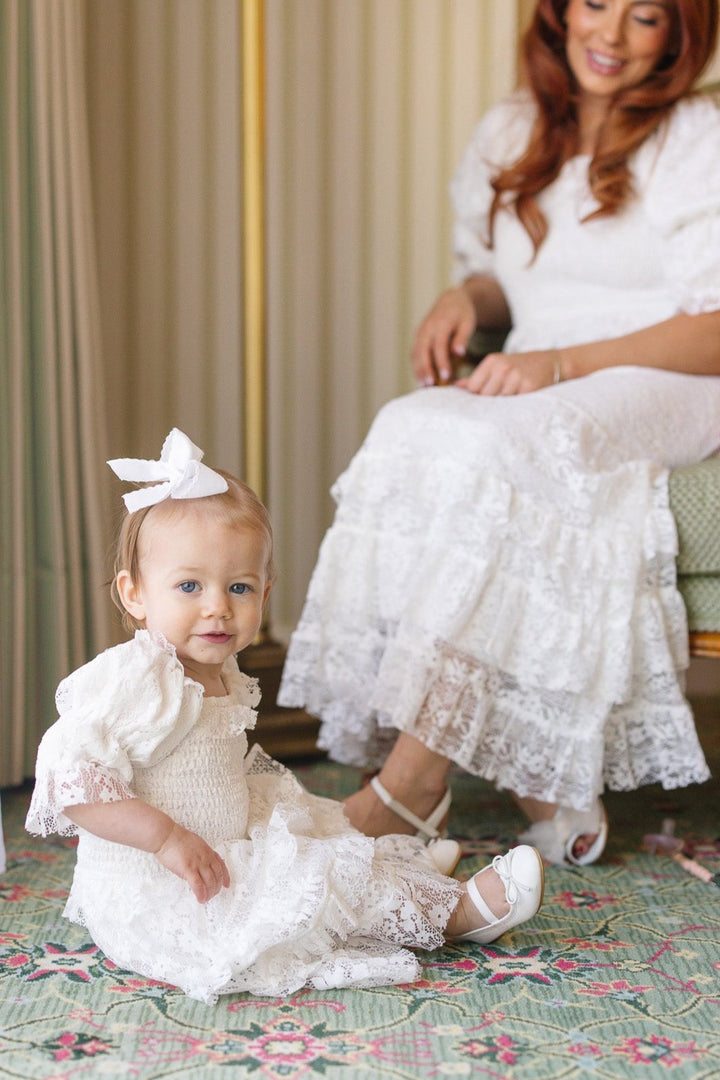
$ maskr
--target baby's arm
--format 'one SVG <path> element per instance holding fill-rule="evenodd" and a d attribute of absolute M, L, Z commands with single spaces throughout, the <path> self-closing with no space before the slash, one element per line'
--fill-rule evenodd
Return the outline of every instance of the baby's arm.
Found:
<path fill-rule="evenodd" d="M 63 808 L 65 815 L 78 826 L 101 838 L 153 853 L 163 866 L 187 882 L 200 903 L 205 903 L 230 883 L 228 870 L 222 858 L 199 836 L 182 827 L 166 814 L 136 797 L 107 803 L 80 804 Z"/>

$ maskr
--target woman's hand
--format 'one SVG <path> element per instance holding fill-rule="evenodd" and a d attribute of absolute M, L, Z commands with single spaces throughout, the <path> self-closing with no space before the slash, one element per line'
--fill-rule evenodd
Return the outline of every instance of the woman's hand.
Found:
<path fill-rule="evenodd" d="M 552 385 L 562 378 L 561 357 L 557 349 L 522 353 L 493 353 L 486 355 L 476 369 L 467 377 L 457 381 L 456 385 L 476 394 L 488 396 L 506 396 L 527 393 Z"/>
<path fill-rule="evenodd" d="M 455 364 L 465 355 L 467 345 L 476 327 L 477 319 L 475 307 L 467 292 L 461 285 L 442 293 L 418 329 L 412 352 L 412 360 L 415 377 L 421 385 L 447 384 L 452 381 Z"/>
<path fill-rule="evenodd" d="M 173 827 L 159 849 L 154 853 L 160 864 L 187 882 L 190 886 L 197 900 L 202 904 L 208 902 L 224 887 L 229 887 L 230 883 L 229 875 L 225 862 L 202 838 L 174 823 Z"/>

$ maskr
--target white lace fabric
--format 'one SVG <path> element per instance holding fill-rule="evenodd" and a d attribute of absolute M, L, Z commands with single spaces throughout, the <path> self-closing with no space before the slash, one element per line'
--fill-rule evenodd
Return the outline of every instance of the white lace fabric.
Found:
<path fill-rule="evenodd" d="M 451 388 L 418 391 L 381 409 L 361 451 L 337 484 L 338 511 L 323 544 L 300 623 L 290 643 L 279 701 L 298 705 L 323 718 L 320 742 L 338 761 L 380 765 L 398 730 L 408 731 L 467 769 L 521 793 L 586 809 L 605 785 L 626 790 L 656 780 L 671 788 L 707 778 L 708 772 L 683 690 L 683 673 L 688 661 L 686 614 L 675 583 L 676 532 L 668 504 L 666 468 L 635 456 L 639 445 L 665 446 L 668 465 L 703 456 L 717 446 L 720 429 L 720 381 L 641 369 L 621 369 L 512 399 L 479 397 Z M 645 403 L 635 410 L 632 438 L 611 427 L 630 398 Z M 692 416 L 698 425 L 680 436 L 676 416 Z"/>
<path fill-rule="evenodd" d="M 383 407 L 364 444 L 333 490 L 338 512 L 321 548 L 301 618 L 290 643 L 278 701 L 321 717 L 320 745 L 337 761 L 380 767 L 400 731 L 407 731 L 468 770 L 522 794 L 587 810 L 604 785 L 627 790 L 656 780 L 671 789 L 709 776 L 682 686 L 688 661 L 686 617 L 675 579 L 676 531 L 668 505 L 667 470 L 714 454 L 720 442 L 720 380 L 625 366 L 514 398 L 483 398 L 450 388 L 422 390 Z M 534 259 L 529 238 L 512 213 L 498 214 L 493 251 L 484 246 L 493 172 L 519 157 L 530 133 L 534 106 L 522 90 L 487 113 L 475 132 L 452 186 L 457 279 L 488 272 L 502 284 L 513 316 L 508 351 L 559 347 L 618 336 L 684 313 L 720 309 L 720 109 L 706 98 L 683 100 L 631 161 L 636 197 L 615 217 L 582 223 L 595 206 L 587 183 L 588 157 L 573 158 L 540 197 L 550 233 Z"/>
<path fill-rule="evenodd" d="M 720 157 L 720 110 L 716 102 L 704 96 L 679 102 L 664 125 L 641 146 L 630 163 L 636 196 L 620 215 L 588 222 L 581 220 L 596 207 L 587 185 L 588 156 L 572 158 L 538 199 L 551 227 L 535 259 L 528 236 L 514 215 L 502 212 L 495 221 L 495 247 L 490 251 L 482 242 L 487 235 L 487 217 L 493 194 L 489 180 L 496 168 L 515 159 L 528 139 L 535 108 L 523 90 L 489 111 L 475 130 L 452 185 L 455 219 L 453 241 L 456 280 L 461 280 L 473 273 L 492 273 L 500 282 L 511 305 L 513 329 L 505 346 L 508 351 L 566 346 L 626 334 L 682 312 L 695 314 L 720 308 L 720 190 L 716 164 Z"/>
<path fill-rule="evenodd" d="M 459 884 L 434 873 L 425 848 L 415 838 L 386 838 L 376 842 L 351 829 L 338 803 L 310 795 L 287 770 L 256 747 L 247 755 L 246 729 L 255 726 L 256 682 L 240 674 L 232 659 L 222 673 L 231 693 L 226 698 L 206 698 L 195 708 L 195 684 L 185 679 L 174 708 L 181 737 L 172 738 L 169 726 L 156 727 L 152 710 L 142 718 L 143 736 L 125 726 L 115 739 L 106 739 L 107 722 L 99 719 L 94 739 L 81 693 L 85 674 L 75 673 L 73 704 L 40 746 L 36 787 L 27 823 L 32 832 L 48 828 L 48 821 L 63 829 L 62 804 L 77 791 L 79 802 L 140 796 L 213 844 L 228 865 L 232 886 L 201 906 L 184 882 L 159 865 L 153 855 L 79 831 L 77 864 L 65 915 L 86 926 L 98 946 L 119 966 L 180 987 L 190 996 L 212 1004 L 223 993 L 246 990 L 259 995 L 288 995 L 303 986 L 326 988 L 414 981 L 420 968 L 410 948 L 436 948 L 459 895 Z M 139 647 L 121 652 L 125 682 L 131 684 L 134 653 L 140 652 L 140 669 L 152 643 L 142 640 Z M 54 762 L 59 731 L 67 748 L 60 780 L 55 781 Z M 81 761 L 83 746 L 92 744 L 94 757 L 71 774 L 63 770 L 67 760 Z M 165 668 L 167 649 L 155 644 L 159 669 Z M 115 670 L 116 657 L 103 654 L 106 670 Z M 113 700 L 113 684 L 106 683 L 106 697 Z M 72 723 L 75 712 L 84 718 L 81 725 Z M 104 716 L 103 702 L 96 702 L 98 716 Z M 116 779 L 130 767 L 128 781 Z"/>
<path fill-rule="evenodd" d="M 134 764 L 147 764 L 163 759 L 197 721 L 203 698 L 202 686 L 186 678 L 173 648 L 159 636 L 140 629 L 131 641 L 107 650 L 60 682 L 56 695 L 59 718 L 42 739 L 36 766 L 36 781 L 27 822 L 28 829 L 41 835 L 57 832 L 63 835 L 75 835 L 78 829 L 63 813 L 64 807 L 76 804 L 113 801 L 132 797 L 130 786 Z M 147 716 L 155 718 L 152 724 L 147 723 Z M 145 688 L 139 695 L 138 684 Z"/>

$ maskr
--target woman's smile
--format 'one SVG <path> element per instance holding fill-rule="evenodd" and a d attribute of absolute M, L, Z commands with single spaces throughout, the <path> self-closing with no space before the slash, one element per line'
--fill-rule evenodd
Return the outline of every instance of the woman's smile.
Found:
<path fill-rule="evenodd" d="M 623 59 L 611 56 L 592 50 L 587 50 L 587 61 L 590 68 L 600 74 L 609 74 L 614 75 L 619 73 L 625 65 L 625 61 Z"/>

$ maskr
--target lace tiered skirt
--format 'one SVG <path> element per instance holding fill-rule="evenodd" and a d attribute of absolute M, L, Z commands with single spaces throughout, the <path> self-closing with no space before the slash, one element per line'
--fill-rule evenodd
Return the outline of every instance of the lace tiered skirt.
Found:
<path fill-rule="evenodd" d="M 320 744 L 336 761 L 379 767 L 400 730 L 408 732 L 470 771 L 521 794 L 585 809 L 605 786 L 625 790 L 658 780 L 669 789 L 706 779 L 709 775 L 683 688 L 688 658 L 686 613 L 675 582 L 676 531 L 668 503 L 667 468 L 703 459 L 720 444 L 720 379 L 622 367 L 515 398 L 483 398 L 452 387 L 422 390 L 390 403 L 379 412 L 365 443 L 334 488 L 337 515 L 323 542 L 300 623 L 290 643 L 279 700 L 322 718 Z"/>
<path fill-rule="evenodd" d="M 179 987 L 192 997 L 212 1004 L 220 994 L 242 991 L 282 998 L 305 986 L 322 989 L 413 982 L 419 976 L 419 963 L 411 949 L 436 949 L 444 943 L 443 930 L 460 897 L 460 884 L 438 874 L 420 839 L 396 836 L 373 840 L 351 828 L 338 802 L 310 795 L 282 765 L 269 758 L 256 745 L 248 757 L 246 774 L 249 815 L 247 837 L 221 840 L 206 836 L 227 864 L 231 883 L 206 904 L 199 904 L 184 881 L 161 866 L 152 854 L 81 833 L 72 890 L 63 914 L 86 927 L 97 944 L 119 966 Z M 189 793 L 186 815 L 202 814 L 202 802 L 209 794 L 196 784 L 194 809 Z M 237 798 L 244 799 L 244 782 L 238 781 Z"/>

